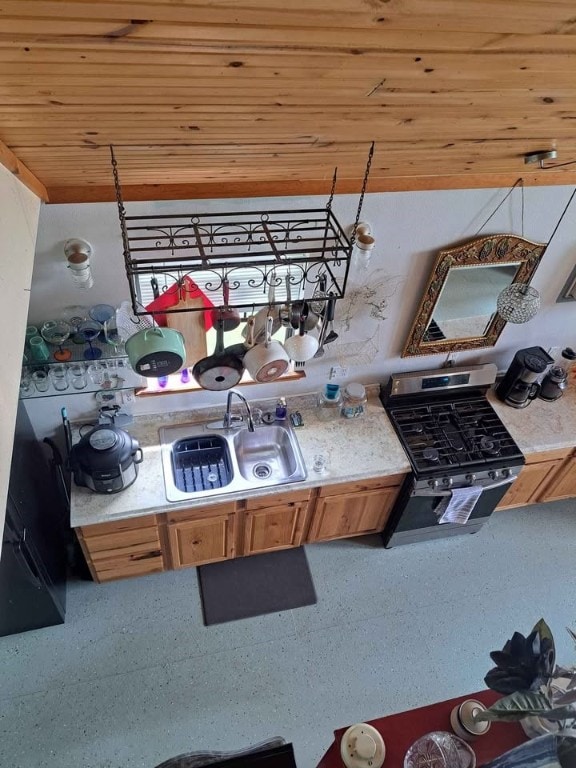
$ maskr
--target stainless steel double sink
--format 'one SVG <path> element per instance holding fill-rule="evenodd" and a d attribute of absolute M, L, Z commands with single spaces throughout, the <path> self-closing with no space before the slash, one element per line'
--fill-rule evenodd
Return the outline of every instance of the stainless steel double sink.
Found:
<path fill-rule="evenodd" d="M 211 496 L 299 482 L 307 478 L 307 473 L 295 432 L 289 424 L 258 425 L 252 433 L 245 424 L 240 427 L 217 428 L 213 422 L 179 425 L 160 429 L 162 463 L 167 500 L 175 502 L 202 496 Z"/>

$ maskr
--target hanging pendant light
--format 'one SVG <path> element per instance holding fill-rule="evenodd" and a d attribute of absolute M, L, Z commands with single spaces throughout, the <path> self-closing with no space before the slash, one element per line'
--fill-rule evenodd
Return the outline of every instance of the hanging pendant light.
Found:
<path fill-rule="evenodd" d="M 533 318 L 538 312 L 540 305 L 540 295 L 537 290 L 530 286 L 522 283 L 513 283 L 502 290 L 497 299 L 497 312 L 502 318 L 508 322 L 519 324 L 527 322 Z"/>

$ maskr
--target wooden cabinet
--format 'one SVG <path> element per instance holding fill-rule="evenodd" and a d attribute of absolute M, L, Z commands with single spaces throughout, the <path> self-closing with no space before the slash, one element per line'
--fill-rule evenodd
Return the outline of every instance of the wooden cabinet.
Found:
<path fill-rule="evenodd" d="M 167 530 L 171 559 L 173 568 L 196 566 L 219 561 L 234 557 L 236 553 L 235 536 L 236 519 L 235 504 L 231 503 L 206 508 L 181 511 L 167 514 Z"/>
<path fill-rule="evenodd" d="M 313 511 L 307 542 L 322 541 L 354 536 L 382 531 L 389 516 L 393 505 L 398 495 L 404 475 L 396 475 L 368 481 L 335 485 L 321 488 Z"/>
<path fill-rule="evenodd" d="M 548 484 L 544 487 L 538 500 L 541 501 L 550 501 L 576 497 L 576 454 L 570 456 L 567 461 L 563 463 L 559 470 L 554 476 Z"/>
<path fill-rule="evenodd" d="M 122 578 L 160 572 L 165 570 L 165 562 L 161 544 L 159 527 L 156 514 L 148 516 L 84 527 L 78 530 L 78 537 L 92 575 L 96 582 L 104 582 Z"/>
<path fill-rule="evenodd" d="M 553 498 L 566 498 L 563 496 L 547 495 L 547 488 L 552 492 L 556 487 L 556 477 L 558 472 L 563 465 L 569 453 L 566 449 L 526 455 L 526 463 L 519 475 L 503 498 L 496 510 L 508 509 L 549 500 Z M 573 482 L 573 492 L 567 495 L 576 495 L 576 482 Z"/>
<path fill-rule="evenodd" d="M 306 525 L 310 494 L 310 489 L 304 491 L 282 494 L 271 497 L 264 497 L 252 499 L 246 502 L 243 517 L 243 555 L 248 555 L 277 550 L 301 545 Z"/>
<path fill-rule="evenodd" d="M 293 490 L 265 496 L 256 496 L 244 501 L 210 505 L 201 508 L 181 509 L 114 522 L 93 525 L 78 529 L 77 534 L 94 579 L 100 582 L 174 569 L 197 566 L 236 557 L 300 546 L 306 541 L 320 541 L 382 531 L 405 475 L 396 475 L 372 480 L 334 485 L 315 489 Z"/>

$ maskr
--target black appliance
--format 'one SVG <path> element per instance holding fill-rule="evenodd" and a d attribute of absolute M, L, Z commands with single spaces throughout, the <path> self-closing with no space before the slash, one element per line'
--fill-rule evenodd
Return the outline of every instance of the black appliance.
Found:
<path fill-rule="evenodd" d="M 554 401 L 561 397 L 567 386 L 568 372 L 560 366 L 552 366 L 544 378 L 540 386 L 539 397 L 544 400 L 549 401 Z"/>
<path fill-rule="evenodd" d="M 73 472 L 75 484 L 84 486 L 98 493 L 116 493 L 126 488 L 136 480 L 138 473 L 138 464 L 142 462 L 143 455 L 137 441 L 126 432 L 112 425 L 101 425 L 92 429 L 70 448 L 69 455 L 70 468 Z"/>
<path fill-rule="evenodd" d="M 236 756 L 230 756 L 230 753 L 222 755 L 221 759 L 218 759 L 218 753 L 210 753 L 205 756 L 210 761 L 201 765 L 209 765 L 213 768 L 297 768 L 292 744 L 288 743 L 254 751 L 244 750 Z M 182 755 L 181 759 L 177 758 L 166 761 L 155 768 L 172 768 L 177 765 L 195 765 L 194 755 L 190 755 L 190 762 L 186 759 L 188 755 Z"/>
<path fill-rule="evenodd" d="M 489 386 L 494 382 L 497 370 L 495 364 L 420 371 L 414 373 L 393 375 L 387 385 L 380 388 L 380 397 L 412 466 L 412 471 L 405 480 L 384 533 L 384 540 L 386 548 L 454 535 L 477 532 L 488 519 L 518 474 L 525 460 L 521 452 L 485 396 Z M 457 497 L 461 488 L 476 496 L 472 511 L 459 522 L 440 522 L 448 502 Z"/>
<path fill-rule="evenodd" d="M 69 530 L 69 511 L 58 484 L 61 478 L 57 476 L 55 468 L 47 459 L 46 449 L 37 440 L 24 406 L 20 401 L 18 408 L 6 511 L 6 518 L 0 560 L 0 637 L 34 629 L 63 623 L 65 615 L 66 575 L 66 549 Z"/>
<path fill-rule="evenodd" d="M 525 408 L 540 394 L 540 385 L 536 382 L 554 360 L 542 347 L 531 347 L 517 351 L 506 373 L 496 389 L 496 394 L 500 400 L 515 408 Z"/>

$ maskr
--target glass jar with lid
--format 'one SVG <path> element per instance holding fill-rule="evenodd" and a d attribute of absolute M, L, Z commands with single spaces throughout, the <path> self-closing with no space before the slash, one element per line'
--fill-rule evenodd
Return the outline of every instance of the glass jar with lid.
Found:
<path fill-rule="evenodd" d="M 342 403 L 342 396 L 340 390 L 340 386 L 336 384 L 327 384 L 323 392 L 320 393 L 318 399 L 318 417 L 325 422 L 336 418 L 339 416 Z"/>
<path fill-rule="evenodd" d="M 341 415 L 345 418 L 356 418 L 362 416 L 365 411 L 365 407 L 367 400 L 365 387 L 361 383 L 352 382 L 347 384 L 344 390 L 343 400 L 341 410 Z"/>
<path fill-rule="evenodd" d="M 565 347 L 562 351 L 560 360 L 555 364 L 562 369 L 566 372 L 566 377 L 569 381 L 570 378 L 576 370 L 576 353 L 571 347 Z"/>

